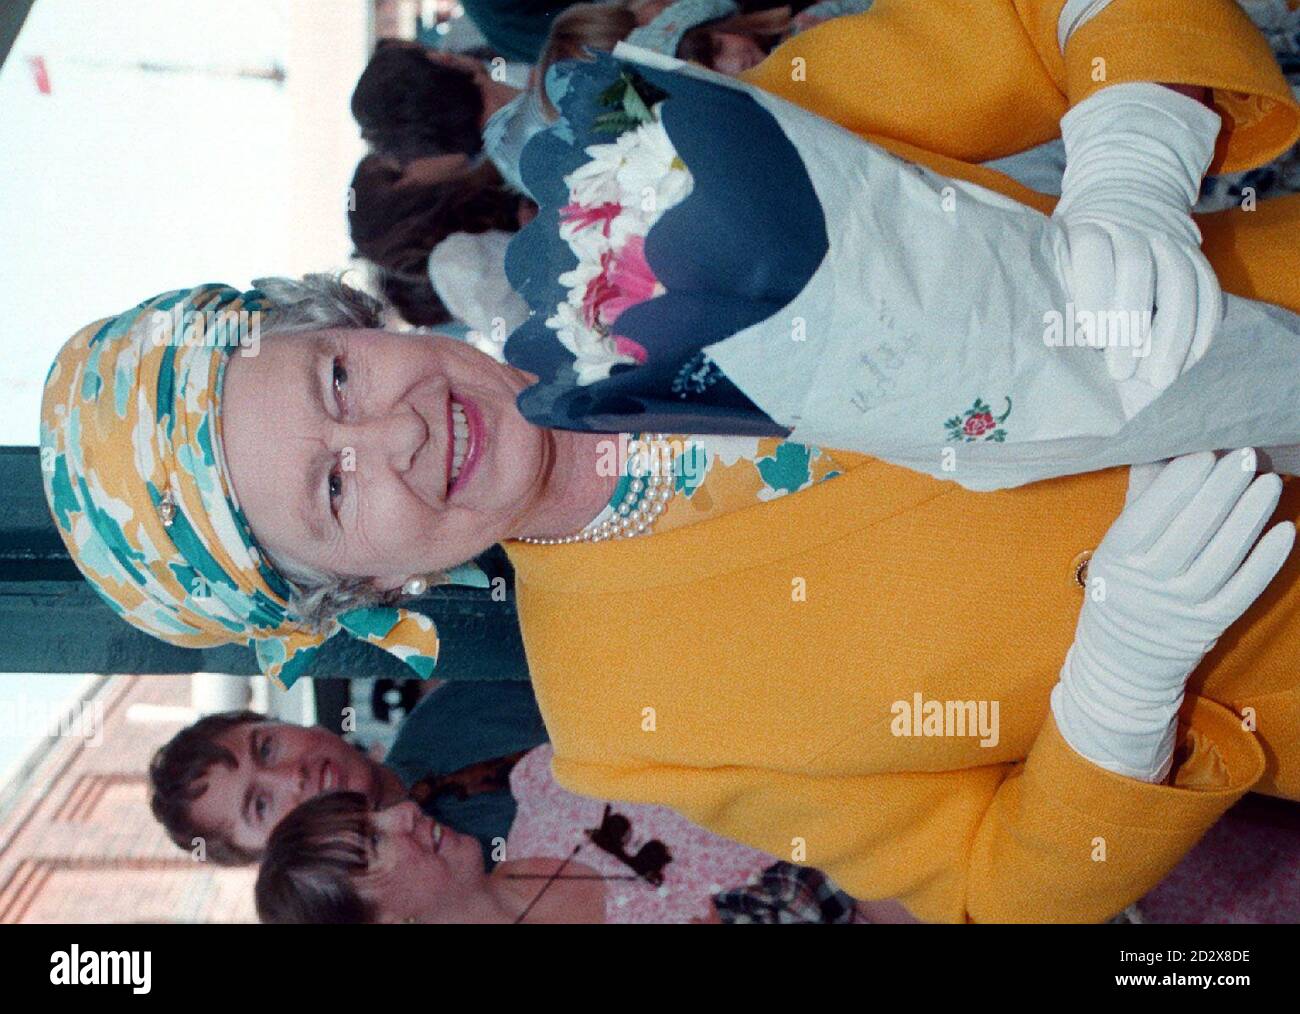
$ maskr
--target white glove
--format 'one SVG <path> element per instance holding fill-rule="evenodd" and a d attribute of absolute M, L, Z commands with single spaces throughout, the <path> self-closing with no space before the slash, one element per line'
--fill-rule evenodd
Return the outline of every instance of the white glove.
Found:
<path fill-rule="evenodd" d="M 1129 335 L 1129 347 L 1107 346 L 1107 367 L 1118 384 L 1124 410 L 1130 419 L 1204 354 L 1224 314 L 1219 282 L 1200 248 L 1201 235 L 1190 214 L 1213 154 L 1222 119 L 1202 104 L 1171 89 L 1152 83 L 1124 83 L 1103 88 L 1070 110 L 1060 121 L 1066 157 L 1061 198 L 1052 216 L 1063 228 L 1066 252 L 1063 278 L 1076 310 L 1097 314 L 1097 341 L 1106 338 L 1110 311 L 1124 311 L 1126 323 L 1150 324 L 1149 334 Z"/>
<path fill-rule="evenodd" d="M 1275 474 L 1256 475 L 1256 452 L 1248 449 L 1227 454 L 1216 465 L 1213 453 L 1205 452 L 1174 459 L 1117 519 L 1089 562 L 1086 595 L 1073 642 L 1051 697 L 1052 712 L 1062 736 L 1076 752 L 1102 768 L 1139 780 L 1161 783 L 1171 768 L 1177 717 L 1187 679 L 1227 627 L 1245 612 L 1278 572 L 1293 545 L 1296 529 L 1290 521 L 1278 523 L 1246 557 L 1278 503 L 1283 484 Z"/>

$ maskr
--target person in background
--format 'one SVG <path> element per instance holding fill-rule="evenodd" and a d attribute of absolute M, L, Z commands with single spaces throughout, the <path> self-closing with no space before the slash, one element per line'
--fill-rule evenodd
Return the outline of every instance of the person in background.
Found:
<path fill-rule="evenodd" d="M 838 17 L 864 13 L 871 8 L 875 0 L 821 0 L 806 7 L 792 18 L 787 38 Z"/>
<path fill-rule="evenodd" d="M 523 90 L 488 118 L 483 127 L 483 147 L 507 183 L 520 193 L 528 193 L 518 172 L 524 144 L 554 120 L 555 111 L 545 94 L 544 84 L 547 70 L 558 61 L 585 57 L 588 50 L 608 51 L 640 26 L 647 25 L 668 6 L 667 0 L 620 0 L 613 3 L 587 3 L 575 5 L 559 14 L 552 23 L 537 64 Z"/>
<path fill-rule="evenodd" d="M 548 744 L 529 751 L 509 772 L 510 789 L 519 804 L 516 820 L 495 854 L 500 864 L 485 871 L 470 840 L 404 804 L 377 812 L 363 794 L 338 792 L 312 799 L 290 814 L 272 833 L 255 888 L 259 915 L 267 923 L 540 922 L 560 923 L 853 922 L 855 904 L 815 870 L 799 869 L 759 851 L 711 834 L 665 807 L 600 801 L 572 794 L 557 786 L 551 773 L 552 752 Z"/>
<path fill-rule="evenodd" d="M 472 162 L 462 154 L 420 158 L 403 163 L 384 155 L 369 155 L 359 163 L 352 182 L 353 206 L 349 213 L 349 227 L 356 253 L 379 268 L 381 291 L 407 321 L 417 326 L 438 326 L 454 318 L 470 325 L 474 341 L 492 346 L 484 349 L 498 356 L 507 334 L 527 316 L 527 307 L 505 279 L 504 257 L 509 238 L 535 214 L 535 204 L 508 188 L 490 161 Z"/>
<path fill-rule="evenodd" d="M 555 17 L 573 4 L 575 0 L 462 0 L 463 9 L 491 47 L 509 60 L 531 63 L 536 61 Z"/>
<path fill-rule="evenodd" d="M 397 39 L 381 39 L 351 96 L 351 111 L 362 132 L 362 137 L 376 152 L 405 161 L 412 158 L 457 153 L 473 156 L 481 150 L 483 127 L 491 116 L 519 94 L 519 89 L 495 78 L 481 61 L 460 54 L 440 52 L 416 43 Z"/>
<path fill-rule="evenodd" d="M 637 16 L 628 3 L 583 3 L 564 11 L 554 21 L 537 65 L 530 74 L 527 87 L 485 121 L 483 133 L 484 150 L 510 186 L 520 193 L 527 193 L 519 169 L 523 148 L 530 139 L 549 125 L 555 118 L 555 109 L 546 97 L 543 85 L 547 70 L 558 60 L 584 57 L 587 49 L 609 51 L 638 25 Z"/>
<path fill-rule="evenodd" d="M 549 70 L 558 63 L 587 57 L 589 51 L 611 52 L 620 41 L 686 60 L 735 76 L 759 64 L 773 47 L 797 32 L 841 15 L 867 10 L 873 0 L 827 0 L 808 8 L 792 20 L 790 5 L 745 11 L 732 0 L 658 0 L 652 3 L 618 0 L 612 2 L 575 5 L 556 16 L 527 88 L 491 116 L 484 125 L 483 147 L 509 184 L 520 193 L 528 192 L 518 172 L 524 144 L 555 120 L 556 112 L 546 88 L 564 86 L 556 82 L 546 83 Z"/>
<path fill-rule="evenodd" d="M 779 6 L 745 13 L 731 0 L 677 0 L 650 22 L 627 36 L 628 44 L 694 62 L 724 74 L 737 75 L 760 63 L 775 46 L 788 36 L 792 26 L 790 6 Z"/>
<path fill-rule="evenodd" d="M 508 183 L 524 193 L 516 168 L 523 144 L 549 121 L 553 112 L 541 94 L 547 68 L 557 61 L 582 57 L 587 49 L 609 51 L 622 39 L 661 52 L 680 55 L 726 73 L 739 73 L 755 65 L 792 30 L 790 5 L 745 12 L 730 0 L 620 0 L 614 3 L 548 4 L 534 56 L 538 64 L 522 89 L 472 56 L 435 50 L 413 41 L 382 39 L 353 91 L 350 107 L 364 138 L 376 152 L 401 159 L 458 152 L 473 156 L 485 148 Z M 801 15 L 803 27 L 819 23 L 845 6 L 858 7 L 866 0 L 826 0 L 835 10 L 817 15 L 824 4 L 814 5 Z M 510 59 L 513 51 L 496 47 Z"/>
<path fill-rule="evenodd" d="M 509 60 L 536 63 L 558 14 L 575 7 L 586 6 L 573 0 L 466 0 L 462 5 L 466 14 L 474 23 L 490 46 Z M 632 6 L 645 11 L 643 24 L 668 5 L 669 0 L 640 0 Z"/>
<path fill-rule="evenodd" d="M 149 769 L 151 810 L 174 843 L 188 852 L 202 845 L 206 858 L 223 866 L 257 862 L 276 823 L 299 804 L 325 791 L 353 790 L 378 809 L 412 798 L 429 815 L 480 844 L 489 865 L 492 840 L 507 836 L 515 816 L 515 805 L 506 778 L 521 753 L 548 741 L 528 680 L 447 682 L 424 697 L 405 720 L 382 764 L 323 726 L 303 727 L 244 710 L 207 715 L 179 732 L 156 752 Z"/>
<path fill-rule="evenodd" d="M 520 133 L 520 126 L 512 124 L 533 107 L 522 102 L 530 92 L 499 79 L 480 60 L 461 54 L 443 53 L 413 42 L 387 38 L 381 41 L 354 89 L 350 109 L 373 153 L 404 165 L 414 159 L 456 154 L 472 157 L 485 150 L 509 185 L 523 194 L 517 175 L 517 152 L 527 138 L 547 124 L 527 128 L 512 149 L 516 154 L 503 162 L 494 149 Z"/>
<path fill-rule="evenodd" d="M 511 287 L 505 272 L 506 253 L 514 232 L 497 229 L 481 232 L 456 231 L 434 247 L 428 258 L 428 277 L 434 291 L 456 319 L 468 327 L 467 341 L 499 361 L 504 361 L 504 347 L 509 334 L 527 319 L 529 311 L 527 304 Z"/>
<path fill-rule="evenodd" d="M 680 58 L 732 76 L 741 74 L 760 64 L 777 45 L 802 32 L 838 17 L 867 12 L 875 0 L 821 0 L 792 16 L 793 5 L 754 7 L 725 0 L 679 0 L 669 6 L 653 21 L 627 38 L 628 43 Z"/>
<path fill-rule="evenodd" d="M 617 3 L 579 4 L 547 21 L 546 45 L 525 89 L 515 87 L 488 70 L 484 62 L 466 55 L 440 52 L 413 41 L 382 39 L 355 86 L 350 109 L 373 153 L 401 162 L 438 155 L 487 153 L 507 184 L 520 194 L 526 193 L 517 169 L 524 144 L 552 121 L 555 112 L 542 93 L 546 70 L 557 61 L 582 57 L 588 49 L 608 51 L 636 30 L 652 30 L 656 40 L 667 31 L 674 48 L 687 28 L 737 10 L 729 0 L 684 0 L 670 6 L 662 0 L 621 0 Z M 789 8 L 726 19 L 728 40 L 761 29 L 769 42 L 780 41 L 767 30 L 785 29 L 789 22 Z M 410 303 L 418 299 L 420 284 L 412 271 L 390 268 L 396 274 L 389 293 Z"/>
<path fill-rule="evenodd" d="M 553 22 L 527 87 L 488 117 L 483 126 L 483 149 L 509 185 L 519 193 L 528 193 L 519 170 L 523 150 L 528 141 L 554 121 L 557 113 L 546 89 L 564 85 L 546 81 L 550 68 L 565 61 L 587 58 L 590 51 L 610 52 L 623 40 L 671 54 L 690 28 L 720 18 L 730 26 L 722 43 L 728 53 L 747 42 L 757 46 L 750 34 L 755 33 L 772 45 L 789 24 L 789 8 L 732 17 L 738 9 L 731 0 L 680 0 L 676 3 L 617 0 L 611 2 L 578 4 L 560 13 Z M 699 48 L 712 45 L 711 36 L 700 36 Z"/>

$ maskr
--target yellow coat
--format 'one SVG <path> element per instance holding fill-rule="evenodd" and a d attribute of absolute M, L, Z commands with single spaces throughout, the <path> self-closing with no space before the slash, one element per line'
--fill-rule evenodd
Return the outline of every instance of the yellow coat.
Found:
<path fill-rule="evenodd" d="M 590 796 L 667 804 L 720 834 L 824 870 L 851 894 L 865 899 L 897 898 L 926 921 L 1103 920 L 1156 884 L 1230 805 L 1250 789 L 1300 797 L 1300 554 L 1193 675 L 1174 785 L 1152 785 L 1110 774 L 1078 756 L 1062 741 L 1049 712 L 1049 695 L 1072 637 L 1083 592 L 1073 578 L 1080 554 L 1095 547 L 1122 507 L 1128 472 L 1120 469 L 981 495 L 860 456 L 846 456 L 847 474 L 805 491 L 647 538 L 588 546 L 506 545 L 517 571 L 519 611 L 535 689 L 555 747 L 555 775 L 562 786 Z M 1002 156 L 1055 136 L 1060 114 L 1100 85 L 1089 78 L 1094 56 L 1104 57 L 1109 79 L 1211 85 L 1225 122 L 1219 165 L 1231 170 L 1263 162 L 1295 141 L 1300 117 L 1262 39 L 1230 0 L 1119 0 L 1076 34 L 1063 61 L 1054 34 L 1061 2 L 878 0 L 871 12 L 808 32 L 777 50 L 750 78 L 944 173 L 973 180 L 1045 209 L 1051 202 L 966 161 Z M 1228 290 L 1300 309 L 1300 200 L 1288 199 L 1203 219 L 1207 249 Z M 997 702 L 1000 734 L 994 746 L 971 736 L 898 735 L 897 702 L 911 702 Z M 1288 482 L 1279 514 L 1300 519 L 1300 484 Z M 793 57 L 805 58 L 806 80 L 789 80 Z M 1257 732 L 1233 713 L 1250 707 Z"/>

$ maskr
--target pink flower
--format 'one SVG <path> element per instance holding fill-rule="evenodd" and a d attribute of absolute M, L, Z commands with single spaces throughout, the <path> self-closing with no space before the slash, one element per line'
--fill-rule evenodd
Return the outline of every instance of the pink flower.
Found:
<path fill-rule="evenodd" d="M 582 301 L 583 316 L 587 326 L 595 328 L 612 326 L 626 309 L 649 299 L 664 291 L 644 257 L 644 237 L 632 236 L 618 252 L 608 251 L 601 255 L 599 273 L 588 282 Z"/>
<path fill-rule="evenodd" d="M 968 436 L 975 437 L 980 436 L 995 428 L 996 423 L 990 412 L 982 412 L 971 415 L 967 418 L 963 427 L 963 432 Z"/>
<path fill-rule="evenodd" d="M 614 254 L 608 267 L 608 277 L 616 292 L 614 296 L 604 301 L 600 309 L 601 322 L 611 326 L 625 310 L 634 305 L 645 301 L 664 291 L 645 258 L 644 249 L 644 236 L 631 236 L 619 251 Z"/>
<path fill-rule="evenodd" d="M 623 210 L 621 205 L 616 202 L 606 202 L 593 206 L 586 206 L 576 203 L 571 203 L 562 207 L 560 213 L 563 223 L 575 226 L 575 230 L 581 230 L 594 225 L 600 225 L 602 236 L 609 237 L 611 224 Z"/>
<path fill-rule="evenodd" d="M 605 304 L 620 295 L 610 276 L 614 256 L 612 251 L 607 251 L 600 256 L 600 272 L 589 280 L 582 298 L 583 320 L 588 327 L 596 328 L 605 323 L 603 309 Z"/>
<path fill-rule="evenodd" d="M 647 358 L 647 353 L 644 347 L 638 343 L 622 335 L 612 335 L 618 354 L 629 356 L 639 364 L 644 364 Z"/>

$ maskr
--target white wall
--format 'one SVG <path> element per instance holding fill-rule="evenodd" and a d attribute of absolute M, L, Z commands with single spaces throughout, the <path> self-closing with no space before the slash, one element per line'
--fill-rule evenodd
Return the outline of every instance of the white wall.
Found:
<path fill-rule="evenodd" d="M 0 391 L 0 444 L 36 444 L 41 387 L 53 354 L 77 328 L 164 290 L 209 281 L 245 285 L 255 276 L 342 268 L 347 258 L 345 188 L 362 149 L 346 103 L 369 46 L 367 0 L 39 0 L 0 75 Z M 53 94 L 39 94 L 28 62 L 33 55 L 45 58 Z M 239 75 L 240 70 L 266 70 L 279 65 L 288 75 L 283 84 Z M 142 61 L 190 70 L 155 73 L 139 68 Z"/>

